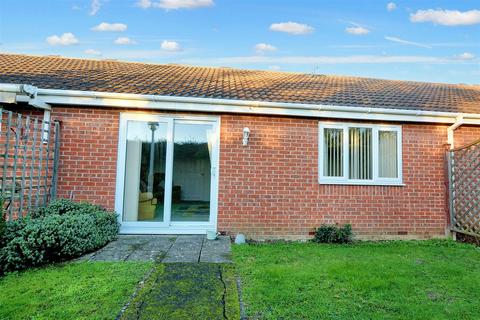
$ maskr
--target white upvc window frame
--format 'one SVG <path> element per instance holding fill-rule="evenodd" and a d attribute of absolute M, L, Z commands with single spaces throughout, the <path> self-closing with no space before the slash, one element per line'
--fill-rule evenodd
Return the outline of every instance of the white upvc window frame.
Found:
<path fill-rule="evenodd" d="M 333 184 L 356 185 L 382 185 L 403 186 L 402 167 L 402 127 L 398 125 L 370 124 L 358 123 L 330 122 L 319 122 L 319 152 L 318 154 L 319 184 Z M 349 128 L 368 128 L 372 130 L 372 168 L 373 170 L 372 179 L 349 179 Z M 343 130 L 343 176 L 334 177 L 328 176 L 324 176 L 324 129 L 339 129 Z M 395 131 L 397 134 L 397 178 L 385 178 L 379 177 L 379 131 Z"/>

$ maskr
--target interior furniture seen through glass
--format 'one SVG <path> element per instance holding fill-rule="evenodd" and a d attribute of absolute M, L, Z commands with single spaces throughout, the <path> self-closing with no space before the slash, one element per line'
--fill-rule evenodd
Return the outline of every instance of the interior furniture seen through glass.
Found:
<path fill-rule="evenodd" d="M 138 121 L 128 121 L 127 126 L 126 156 L 125 177 L 123 221 L 164 221 L 164 205 L 166 162 L 167 132 L 167 123 Z"/>
<path fill-rule="evenodd" d="M 169 170 L 167 162 L 167 139 L 169 127 L 167 122 L 143 121 L 131 120 L 127 122 L 124 196 L 123 221 L 128 222 L 142 221 L 159 222 L 169 221 L 176 222 L 208 222 L 210 218 L 210 203 L 211 165 L 214 132 L 212 124 L 202 122 L 175 120 L 173 127 L 173 163 Z M 170 206 L 170 212 L 165 212 L 165 198 L 166 190 L 171 191 Z M 172 177 L 172 186 L 165 185 L 170 173 Z"/>

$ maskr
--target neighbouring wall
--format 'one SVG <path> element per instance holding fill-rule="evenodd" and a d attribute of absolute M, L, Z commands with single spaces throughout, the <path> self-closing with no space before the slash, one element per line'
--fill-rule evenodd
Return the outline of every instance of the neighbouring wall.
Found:
<path fill-rule="evenodd" d="M 313 229 L 323 223 L 351 223 L 356 234 L 363 238 L 424 238 L 444 236 L 447 223 L 446 172 L 445 156 L 446 144 L 446 125 L 403 124 L 403 174 L 405 186 L 355 186 L 319 185 L 317 164 L 318 150 L 318 120 L 288 117 L 221 115 L 221 125 L 218 230 L 234 234 L 238 232 L 245 233 L 248 238 L 263 239 L 306 239 Z M 110 209 L 114 209 L 119 117 L 120 112 L 126 110 L 90 108 L 55 107 L 51 116 L 62 121 L 61 153 L 58 192 L 59 196 L 68 197 L 72 191 L 76 200 L 87 200 L 104 206 Z M 470 142 L 480 137 L 480 127 L 463 126 L 456 131 L 457 146 Z M 242 131 L 245 126 L 251 129 L 250 144 L 242 147 Z"/>

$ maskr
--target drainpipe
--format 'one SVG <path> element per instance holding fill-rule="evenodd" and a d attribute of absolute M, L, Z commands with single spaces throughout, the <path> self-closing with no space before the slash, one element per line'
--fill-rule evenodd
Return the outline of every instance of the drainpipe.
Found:
<path fill-rule="evenodd" d="M 456 240 L 456 232 L 452 231 L 451 230 L 455 222 L 453 202 L 452 201 L 454 193 L 452 183 L 453 185 L 452 176 L 453 171 L 452 164 L 453 159 L 452 156 L 452 152 L 447 152 L 448 188 L 448 197 L 449 207 L 448 205 L 449 213 L 449 223 L 446 232 L 446 236 L 451 236 L 453 240 Z M 449 145 L 450 150 L 453 150 L 455 148 L 454 143 L 454 131 L 464 123 L 464 116 L 465 115 L 461 114 L 456 117 L 456 121 L 452 125 L 447 128 L 447 142 Z"/>
<path fill-rule="evenodd" d="M 449 144 L 450 148 L 450 150 L 454 149 L 454 130 L 455 130 L 463 124 L 464 124 L 464 116 L 465 115 L 461 114 L 456 117 L 456 121 L 450 126 L 447 129 L 447 143 Z"/>

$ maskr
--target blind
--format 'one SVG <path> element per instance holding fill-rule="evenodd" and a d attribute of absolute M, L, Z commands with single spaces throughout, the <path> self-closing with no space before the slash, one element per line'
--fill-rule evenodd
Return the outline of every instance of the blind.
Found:
<path fill-rule="evenodd" d="M 379 177 L 386 178 L 398 178 L 397 142 L 397 131 L 379 131 Z"/>
<path fill-rule="evenodd" d="M 370 180 L 372 179 L 373 166 L 372 159 L 372 128 L 349 128 L 349 179 Z"/>
<path fill-rule="evenodd" d="M 335 177 L 343 177 L 343 129 L 324 128 L 324 169 L 324 176 Z"/>

